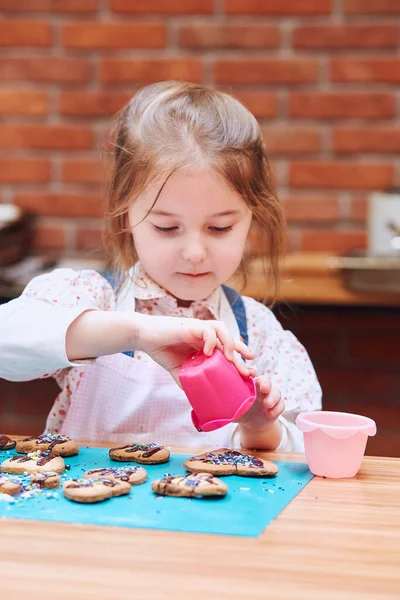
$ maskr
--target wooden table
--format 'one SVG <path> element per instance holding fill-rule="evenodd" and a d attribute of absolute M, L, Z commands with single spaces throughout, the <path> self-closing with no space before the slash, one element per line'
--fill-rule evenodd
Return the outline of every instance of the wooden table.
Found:
<path fill-rule="evenodd" d="M 12 520 L 0 520 L 0 597 L 9 600 L 19 599 L 30 600 L 48 597 L 73 600 L 92 598 L 99 600 L 149 599 L 228 600 L 236 599 L 369 600 L 400 599 L 400 459 L 366 457 L 358 477 L 348 480 L 333 480 L 314 478 L 258 538 L 225 537 L 161 531 Z M 257 453 L 272 459 L 304 461 L 304 455 Z M 175 448 L 179 452 L 191 452 L 186 448 Z"/>

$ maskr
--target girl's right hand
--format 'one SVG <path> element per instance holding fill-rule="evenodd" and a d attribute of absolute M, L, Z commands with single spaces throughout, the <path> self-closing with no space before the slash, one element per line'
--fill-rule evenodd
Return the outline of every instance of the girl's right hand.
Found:
<path fill-rule="evenodd" d="M 161 316 L 140 315 L 136 313 L 137 325 L 136 332 L 132 344 L 132 348 L 143 351 L 149 355 L 173 376 L 176 382 L 180 385 L 179 376 L 179 368 L 188 357 L 196 351 L 202 351 L 210 357 L 216 347 L 225 353 L 226 358 L 234 363 L 240 373 L 246 377 L 255 373 L 247 367 L 241 357 L 248 359 L 254 358 L 253 354 L 243 342 L 233 339 L 224 323 L 220 321 Z"/>

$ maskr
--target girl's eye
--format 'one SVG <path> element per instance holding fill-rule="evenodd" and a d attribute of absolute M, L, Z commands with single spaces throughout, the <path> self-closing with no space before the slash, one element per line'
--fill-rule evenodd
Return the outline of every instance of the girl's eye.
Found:
<path fill-rule="evenodd" d="M 154 225 L 155 230 L 162 233 L 169 233 L 174 231 L 178 229 L 178 227 L 177 226 L 169 227 L 161 227 Z"/>
<path fill-rule="evenodd" d="M 210 227 L 210 228 L 213 232 L 220 233 L 224 233 L 232 230 L 232 226 L 229 226 L 225 227 Z"/>

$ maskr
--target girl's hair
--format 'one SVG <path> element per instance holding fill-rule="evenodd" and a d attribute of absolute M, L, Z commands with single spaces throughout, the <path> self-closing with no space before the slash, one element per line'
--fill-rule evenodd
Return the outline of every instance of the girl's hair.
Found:
<path fill-rule="evenodd" d="M 280 204 L 275 196 L 270 169 L 260 128 L 256 119 L 241 103 L 228 94 L 197 84 L 172 81 L 166 81 L 150 85 L 140 90 L 118 114 L 115 125 L 115 148 L 106 205 L 106 239 L 116 271 L 120 273 L 127 272 L 137 258 L 132 237 L 127 228 L 127 212 L 129 207 L 155 176 L 165 176 L 166 180 L 172 172 L 180 170 L 206 168 L 211 169 L 223 178 L 243 199 L 252 212 L 258 254 L 265 257 L 265 275 L 272 278 L 273 287 L 266 288 L 266 297 L 273 300 L 277 294 L 279 266 L 284 236 L 284 221 Z M 248 251 L 242 262 L 241 271 L 245 278 Z"/>

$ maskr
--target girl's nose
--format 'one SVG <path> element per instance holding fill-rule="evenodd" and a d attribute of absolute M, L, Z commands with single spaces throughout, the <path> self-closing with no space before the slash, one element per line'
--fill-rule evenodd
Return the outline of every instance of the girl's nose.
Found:
<path fill-rule="evenodd" d="M 193 237 L 187 240 L 182 250 L 182 256 L 185 261 L 189 261 L 194 263 L 204 261 L 207 255 L 206 245 L 198 237 L 194 238 Z"/>

